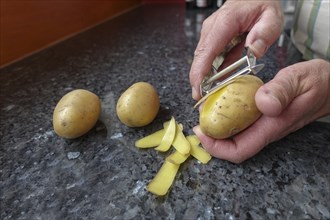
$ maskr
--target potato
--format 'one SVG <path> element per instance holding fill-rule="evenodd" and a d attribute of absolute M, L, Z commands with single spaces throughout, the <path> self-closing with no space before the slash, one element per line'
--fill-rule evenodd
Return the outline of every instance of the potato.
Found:
<path fill-rule="evenodd" d="M 63 96 L 57 104 L 54 110 L 53 115 L 53 125 L 55 133 L 60 136 L 66 138 L 71 139 L 79 137 L 83 135 L 93 128 L 97 121 L 100 115 L 101 109 L 101 104 L 100 100 L 97 95 L 93 93 L 86 90 L 81 89 L 77 89 L 70 92 Z"/>
<path fill-rule="evenodd" d="M 235 79 L 235 81 L 209 96 L 202 107 L 200 114 L 200 126 L 203 133 L 216 139 L 223 139 L 234 135 L 248 127 L 260 117 L 261 113 L 256 107 L 255 98 L 255 94 L 259 87 L 263 85 L 263 82 L 258 77 L 251 75 L 244 75 Z"/>
<path fill-rule="evenodd" d="M 117 102 L 116 111 L 118 117 L 122 123 L 130 127 L 141 127 L 147 125 L 153 121 L 157 115 L 159 110 L 160 104 L 159 96 L 153 86 L 148 83 L 144 82 L 139 82 L 134 84 L 125 91 L 120 97 Z"/>

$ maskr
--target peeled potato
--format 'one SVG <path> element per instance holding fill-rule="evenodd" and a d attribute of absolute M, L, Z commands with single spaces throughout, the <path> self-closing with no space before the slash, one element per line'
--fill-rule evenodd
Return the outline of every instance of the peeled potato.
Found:
<path fill-rule="evenodd" d="M 205 102 L 200 113 L 200 126 L 203 133 L 216 139 L 224 139 L 236 134 L 249 126 L 253 123 L 260 117 L 261 113 L 258 109 L 255 102 L 255 96 L 256 92 L 263 84 L 262 80 L 255 76 L 251 75 L 243 75 L 234 80 L 235 81 L 208 97 Z"/>
<path fill-rule="evenodd" d="M 83 135 L 93 128 L 97 121 L 100 115 L 101 109 L 101 103 L 97 95 L 93 93 L 86 90 L 81 89 L 77 89 L 70 92 L 63 96 L 57 104 L 54 110 L 53 115 L 53 125 L 55 133 L 60 136 L 69 139 L 76 138 Z"/>
<path fill-rule="evenodd" d="M 160 101 L 157 92 L 153 86 L 148 83 L 144 82 L 139 82 L 134 84 L 125 91 L 120 97 L 117 103 L 116 109 L 117 115 L 121 122 L 130 127 L 141 127 L 147 125 L 152 122 L 157 115 L 159 110 L 160 105 Z"/>

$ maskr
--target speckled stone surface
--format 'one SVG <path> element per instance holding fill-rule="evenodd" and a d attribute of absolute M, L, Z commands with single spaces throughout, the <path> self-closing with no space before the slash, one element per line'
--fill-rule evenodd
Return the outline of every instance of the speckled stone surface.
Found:
<path fill-rule="evenodd" d="M 329 199 L 330 123 L 316 122 L 268 146 L 253 158 L 239 165 L 213 158 L 206 166 L 191 158 L 181 167 L 171 190 L 165 197 L 158 198 L 146 191 L 146 186 L 156 173 L 164 160 L 166 153 L 159 153 L 152 149 L 140 150 L 133 146 L 136 140 L 161 128 L 163 122 L 173 116 L 184 125 L 186 134 L 191 134 L 191 128 L 198 123 L 198 112 L 192 109 L 194 102 L 191 97 L 188 75 L 202 20 L 212 11 L 185 11 L 184 5 L 145 5 L 127 13 L 1 70 L 0 79 L 1 92 L 0 97 L 0 134 L 1 138 L 0 157 L 0 180 L 1 219 L 171 219 L 330 219 Z M 74 140 L 65 140 L 55 134 L 52 127 L 52 112 L 57 102 L 65 93 L 78 88 L 88 89 L 99 95 L 102 101 L 102 114 L 100 122 L 86 135 Z M 129 129 L 119 122 L 115 114 L 116 101 L 126 88 L 137 81 L 147 81 L 154 85 L 160 95 L 161 109 L 155 121 L 144 128 Z M 285 64 L 286 50 L 275 45 L 262 60 L 267 65 L 261 76 L 266 82 Z"/>

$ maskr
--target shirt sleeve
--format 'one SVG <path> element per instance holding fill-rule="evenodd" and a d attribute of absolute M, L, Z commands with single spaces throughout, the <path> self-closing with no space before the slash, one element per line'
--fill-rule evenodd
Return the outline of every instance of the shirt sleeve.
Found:
<path fill-rule="evenodd" d="M 321 58 L 330 61 L 330 26 L 329 22 L 330 6 L 330 0 L 303 0 L 301 1 L 297 1 L 294 23 L 293 27 L 291 31 L 291 38 L 294 44 L 297 48 L 303 55 L 303 58 L 307 60 L 315 58 Z"/>

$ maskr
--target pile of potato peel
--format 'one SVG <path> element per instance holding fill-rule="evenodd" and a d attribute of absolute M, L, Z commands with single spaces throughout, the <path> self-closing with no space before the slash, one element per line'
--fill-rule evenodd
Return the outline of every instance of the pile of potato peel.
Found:
<path fill-rule="evenodd" d="M 167 156 L 163 164 L 156 175 L 153 179 L 147 186 L 147 190 L 152 193 L 158 196 L 162 196 L 166 194 L 170 188 L 173 183 L 180 166 L 184 162 L 185 162 L 190 155 L 200 161 L 201 163 L 206 164 L 211 159 L 211 155 L 204 150 L 200 145 L 200 142 L 196 135 L 192 135 L 186 136 L 183 133 L 183 126 L 175 121 L 174 117 L 172 117 L 171 120 L 164 123 L 164 128 L 138 140 L 135 142 L 135 146 L 139 148 L 153 148 L 158 151 L 165 152 L 169 150 L 173 145 L 174 149 L 174 152 Z"/>

